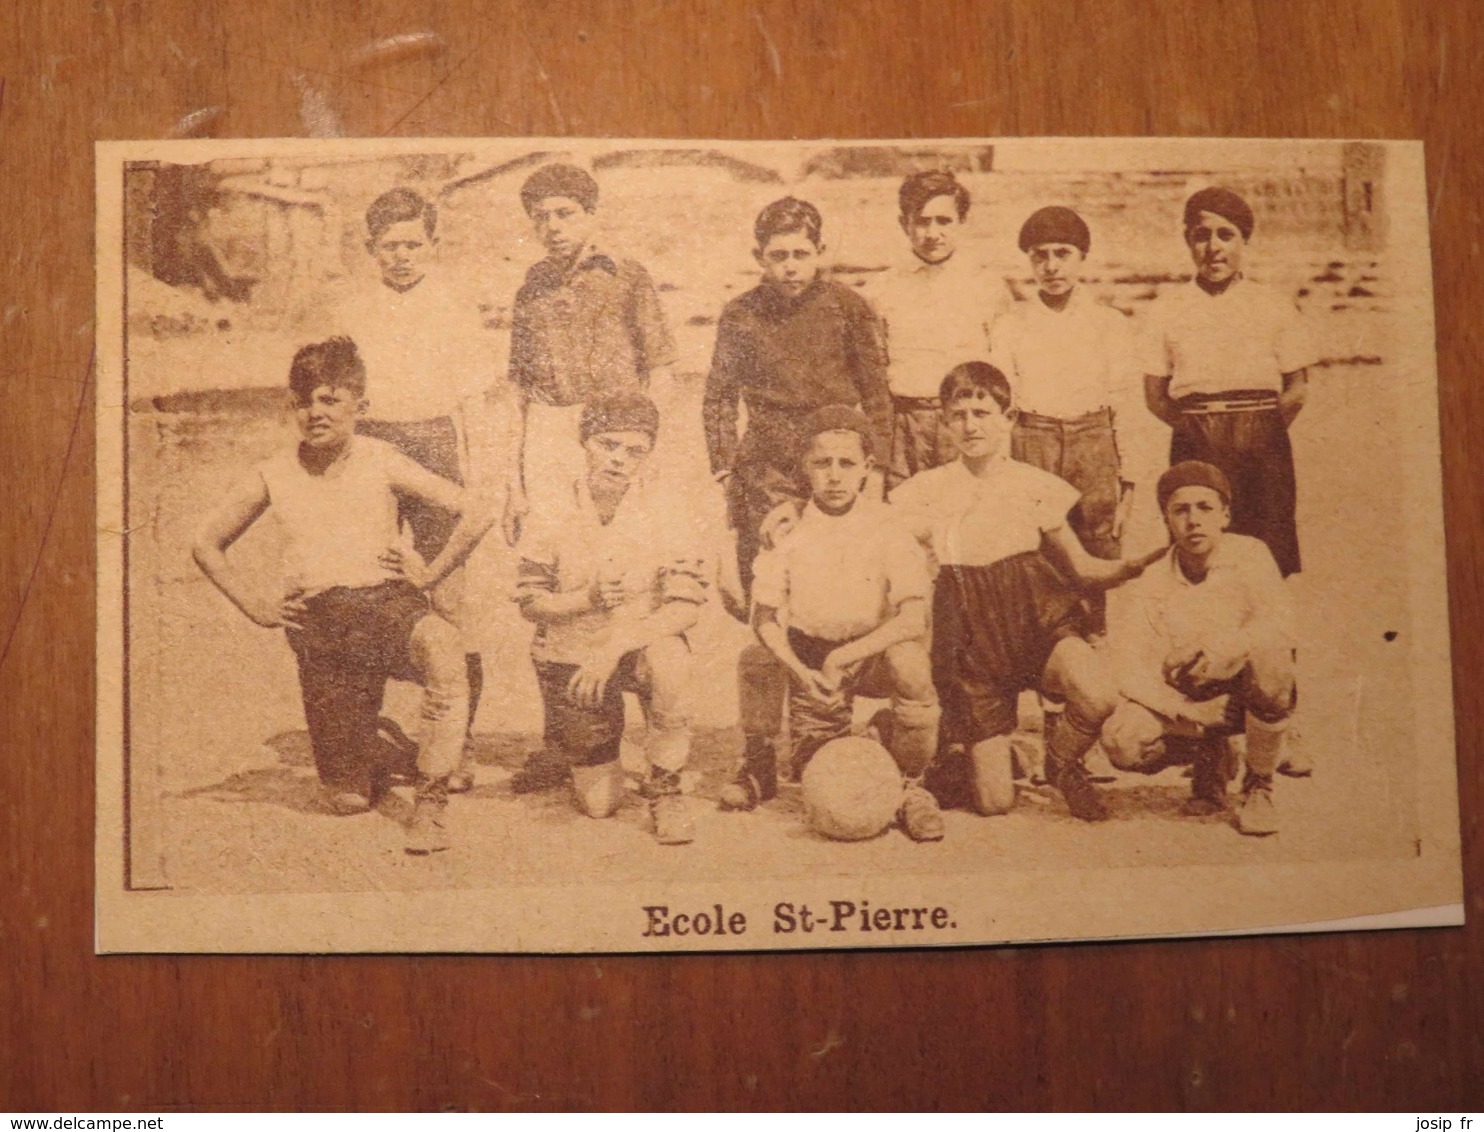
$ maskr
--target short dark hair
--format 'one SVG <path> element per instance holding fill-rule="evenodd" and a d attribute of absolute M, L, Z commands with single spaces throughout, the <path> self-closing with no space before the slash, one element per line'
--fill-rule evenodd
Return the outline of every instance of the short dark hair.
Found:
<path fill-rule="evenodd" d="M 297 351 L 291 363 L 288 386 L 298 402 L 307 403 L 316 389 L 326 386 L 348 390 L 360 397 L 366 393 L 366 370 L 354 341 L 344 336 L 337 336 L 324 341 L 304 346 Z"/>
<path fill-rule="evenodd" d="M 529 176 L 522 186 L 519 197 L 528 216 L 540 201 L 552 197 L 564 197 L 577 201 L 587 213 L 592 213 L 598 204 L 599 188 L 594 178 L 585 170 L 573 165 L 562 163 L 556 163 L 541 167 Z"/>
<path fill-rule="evenodd" d="M 946 410 L 956 401 L 982 394 L 990 396 L 1003 412 L 1009 412 L 1012 402 L 1011 386 L 1007 378 L 997 367 L 982 361 L 970 361 L 958 365 L 951 369 L 941 383 L 939 393 L 941 406 Z"/>
<path fill-rule="evenodd" d="M 391 225 L 414 220 L 421 220 L 426 234 L 431 238 L 435 231 L 437 220 L 437 211 L 435 206 L 414 190 L 404 187 L 397 187 L 382 194 L 366 209 L 365 220 L 370 239 L 375 242 Z"/>
<path fill-rule="evenodd" d="M 773 202 L 763 208 L 757 217 L 754 226 L 754 236 L 757 248 L 762 249 L 775 236 L 802 231 L 816 248 L 821 247 L 822 233 L 822 217 L 817 207 L 809 202 L 790 196 Z"/>
<path fill-rule="evenodd" d="M 899 205 L 901 216 L 909 220 L 916 218 L 927 202 L 936 197 L 945 195 L 953 197 L 959 221 L 964 220 L 969 212 L 971 201 L 970 193 L 955 177 L 951 172 L 934 170 L 912 174 L 905 179 L 899 189 Z"/>
<path fill-rule="evenodd" d="M 1069 207 L 1053 205 L 1040 208 L 1026 220 L 1019 233 L 1018 245 L 1021 252 L 1028 253 L 1035 247 L 1046 244 L 1064 244 L 1074 246 L 1085 256 L 1090 250 L 1091 235 L 1087 224 L 1079 214 Z"/>

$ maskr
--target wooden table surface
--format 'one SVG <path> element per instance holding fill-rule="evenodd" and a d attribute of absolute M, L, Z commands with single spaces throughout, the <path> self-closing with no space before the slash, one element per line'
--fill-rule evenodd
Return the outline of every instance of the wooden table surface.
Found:
<path fill-rule="evenodd" d="M 590 4 L 433 0 L 12 0 L 0 8 L 0 362 L 5 398 L 0 454 L 0 988 L 0 1109 L 680 1107 L 1296 1107 L 1455 1110 L 1484 1107 L 1484 849 L 1478 668 L 1483 661 L 1480 458 L 1467 438 L 1484 411 L 1481 240 L 1484 9 L 1469 0 L 1073 0 Z M 885 953 L 571 959 L 452 957 L 94 957 L 92 952 L 93 650 L 92 141 L 208 132 L 220 136 L 303 135 L 332 116 L 347 135 L 548 134 L 758 138 L 1080 134 L 1425 138 L 1432 208 L 1469 928 L 1449 930 L 1236 940 Z M 370 61 L 357 54 L 368 42 L 421 35 Z"/>

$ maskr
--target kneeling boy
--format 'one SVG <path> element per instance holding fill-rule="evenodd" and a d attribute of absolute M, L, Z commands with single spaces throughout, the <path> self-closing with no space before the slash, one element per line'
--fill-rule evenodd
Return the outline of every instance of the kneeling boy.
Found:
<path fill-rule="evenodd" d="M 1225 473 L 1211 464 L 1188 460 L 1169 468 L 1158 481 L 1157 496 L 1174 544 L 1127 592 L 1110 624 L 1109 638 L 1126 698 L 1105 726 L 1103 736 L 1110 759 L 1120 769 L 1154 773 L 1170 764 L 1169 739 L 1196 741 L 1193 794 L 1186 813 L 1208 815 L 1226 810 L 1226 776 L 1222 767 L 1224 748 L 1214 749 L 1214 740 L 1241 728 L 1245 711 L 1247 770 L 1236 815 L 1237 829 L 1247 835 L 1268 835 L 1279 829 L 1272 802 L 1272 774 L 1281 761 L 1285 729 L 1295 702 L 1291 601 L 1273 556 L 1261 539 L 1230 532 L 1233 493 Z"/>
<path fill-rule="evenodd" d="M 1067 705 L 1048 728 L 1046 777 L 1060 790 L 1072 815 L 1087 822 L 1105 819 L 1106 808 L 1082 762 L 1117 703 L 1116 683 L 1087 640 L 1082 591 L 1109 588 L 1139 574 L 1163 549 L 1140 560 L 1100 559 L 1088 554 L 1069 524 L 1080 493 L 1063 479 L 1009 457 L 1014 420 L 1010 384 L 996 367 L 979 361 L 956 366 L 941 383 L 940 398 L 946 426 L 961 456 L 954 462 L 919 473 L 891 492 L 891 505 L 933 555 L 937 565 L 932 614 L 933 679 L 942 701 L 944 753 L 931 776 L 941 803 L 955 805 L 971 786 L 974 806 L 985 815 L 1007 812 L 1014 804 L 1010 748 L 1019 692 L 1035 689 Z"/>
<path fill-rule="evenodd" d="M 676 845 L 694 840 L 693 823 L 681 794 L 681 777 L 690 749 L 689 683 L 692 660 L 686 634 L 697 622 L 708 584 L 702 557 L 688 545 L 684 524 L 676 524 L 674 507 L 641 477 L 657 438 L 659 419 L 653 400 L 638 391 L 587 402 L 578 425 L 588 473 L 567 487 L 551 510 L 534 512 L 519 545 L 519 601 L 524 616 L 538 626 L 531 650 L 545 710 L 545 750 L 528 761 L 511 785 L 521 793 L 572 781 L 580 810 L 594 818 L 610 817 L 623 801 L 624 775 L 618 759 L 625 720 L 623 692 L 637 692 L 648 723 L 649 773 L 643 785 L 658 842 Z"/>
<path fill-rule="evenodd" d="M 753 584 L 754 624 L 759 640 L 790 671 L 789 722 L 796 772 L 824 744 L 849 732 L 855 695 L 891 697 L 893 718 L 888 745 L 905 778 L 906 790 L 899 820 L 908 836 L 917 841 L 941 840 L 944 830 L 939 807 L 920 782 L 936 749 L 939 713 L 926 641 L 929 580 L 925 558 L 912 537 L 898 526 L 889 508 L 865 494 L 872 463 L 871 427 L 863 413 L 845 406 L 828 406 L 808 417 L 801 463 L 812 494 L 797 522 L 775 547 L 757 556 Z M 728 793 L 751 790 L 748 798 L 722 798 L 734 808 L 750 808 L 769 792 L 761 781 L 774 770 L 770 758 L 746 769 Z"/>
<path fill-rule="evenodd" d="M 430 472 L 383 441 L 355 434 L 356 424 L 367 408 L 365 370 L 353 341 L 337 337 L 298 350 L 288 379 L 301 438 L 296 447 L 263 463 L 222 501 L 208 518 L 194 546 L 195 561 L 210 580 L 244 614 L 261 627 L 284 627 L 297 659 L 305 715 L 316 767 L 330 807 L 340 813 L 364 812 L 385 786 L 386 769 L 371 763 L 386 680 L 394 676 L 423 684 L 422 715 L 428 728 L 417 757 L 419 782 L 406 851 L 421 854 L 448 848 L 444 824 L 448 779 L 461 760 L 470 703 L 462 640 L 454 626 L 434 612 L 424 588 L 448 570 L 426 565 L 404 541 L 398 525 L 399 498 L 458 514 L 465 508 L 459 487 Z M 282 594 L 264 595 L 227 559 L 226 552 L 263 514 L 271 512 L 284 532 L 287 574 Z"/>

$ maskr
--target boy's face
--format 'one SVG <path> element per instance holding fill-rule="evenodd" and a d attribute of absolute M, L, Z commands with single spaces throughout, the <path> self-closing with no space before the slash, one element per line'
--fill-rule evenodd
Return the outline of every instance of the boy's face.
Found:
<path fill-rule="evenodd" d="M 840 515 L 849 511 L 865 487 L 870 466 L 861 436 L 853 431 L 842 430 L 822 433 L 814 437 L 804 455 L 802 464 L 810 485 L 812 499 L 820 511 L 832 515 Z"/>
<path fill-rule="evenodd" d="M 820 272 L 823 247 L 815 244 L 804 231 L 778 233 L 770 238 L 765 245 L 755 250 L 754 255 L 762 270 L 764 281 L 790 297 L 799 295 L 813 282 Z"/>
<path fill-rule="evenodd" d="M 1052 297 L 1060 297 L 1068 294 L 1073 290 L 1080 278 L 1080 272 L 1085 256 L 1081 249 L 1072 244 L 1060 243 L 1047 243 L 1032 246 L 1027 254 L 1040 293 Z"/>
<path fill-rule="evenodd" d="M 354 433 L 357 419 L 365 413 L 367 403 L 361 395 L 351 390 L 335 386 L 323 385 L 314 389 L 307 400 L 296 400 L 294 405 L 296 420 L 304 445 L 321 450 L 333 449 L 345 445 Z"/>
<path fill-rule="evenodd" d="M 615 492 L 625 490 L 641 472 L 653 447 L 654 441 L 647 433 L 636 431 L 617 431 L 592 434 L 584 443 L 590 487 Z"/>
<path fill-rule="evenodd" d="M 1186 241 L 1201 280 L 1213 284 L 1226 283 L 1240 272 L 1246 241 L 1235 224 L 1215 213 L 1201 212 L 1197 220 L 1186 231 Z"/>
<path fill-rule="evenodd" d="M 532 206 L 529 213 L 539 238 L 549 254 L 559 259 L 569 259 L 577 255 L 591 237 L 595 214 L 586 210 L 581 203 L 570 197 L 554 196 L 544 198 Z"/>
<path fill-rule="evenodd" d="M 422 219 L 413 219 L 392 224 L 367 243 L 368 250 L 376 260 L 381 273 L 383 283 L 397 290 L 404 291 L 418 284 L 425 276 L 437 243 L 436 238 L 428 236 Z"/>
<path fill-rule="evenodd" d="M 1007 448 L 1013 422 L 1011 416 L 986 392 L 977 390 L 972 393 L 959 396 L 942 410 L 947 429 L 954 440 L 961 455 L 970 459 L 981 459 L 997 456 Z"/>
<path fill-rule="evenodd" d="M 1206 560 L 1220 542 L 1223 534 L 1230 525 L 1230 510 L 1217 491 L 1210 488 L 1192 485 L 1179 488 L 1170 497 L 1165 506 L 1165 520 L 1177 549 L 1188 558 Z"/>
<path fill-rule="evenodd" d="M 914 217 L 901 216 L 899 220 L 910 241 L 914 254 L 925 263 L 934 264 L 946 261 L 954 253 L 963 222 L 959 218 L 956 200 L 950 193 L 930 198 Z"/>

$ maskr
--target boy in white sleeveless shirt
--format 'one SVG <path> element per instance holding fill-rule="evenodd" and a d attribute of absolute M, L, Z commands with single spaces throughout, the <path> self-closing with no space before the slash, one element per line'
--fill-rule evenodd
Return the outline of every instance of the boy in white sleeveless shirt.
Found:
<path fill-rule="evenodd" d="M 396 677 L 421 683 L 426 732 L 417 757 L 418 789 L 406 850 L 421 855 L 449 847 L 444 822 L 449 774 L 459 766 L 469 709 L 469 689 L 460 633 L 433 610 L 426 592 L 454 568 L 488 526 L 461 523 L 448 549 L 428 564 L 406 543 L 398 521 L 399 497 L 457 514 L 465 510 L 464 492 L 380 440 L 356 434 L 356 422 L 367 411 L 365 370 L 353 341 L 334 338 L 298 350 L 288 379 L 301 438 L 294 448 L 265 461 L 230 491 L 205 522 L 194 546 L 195 561 L 216 587 L 250 620 L 265 628 L 283 627 L 297 658 L 305 715 L 316 766 L 329 807 L 338 813 L 364 812 L 385 788 L 388 768 L 374 764 L 377 723 L 387 678 Z M 272 513 L 285 539 L 282 589 L 267 594 L 227 559 L 226 552 L 260 517 Z"/>

